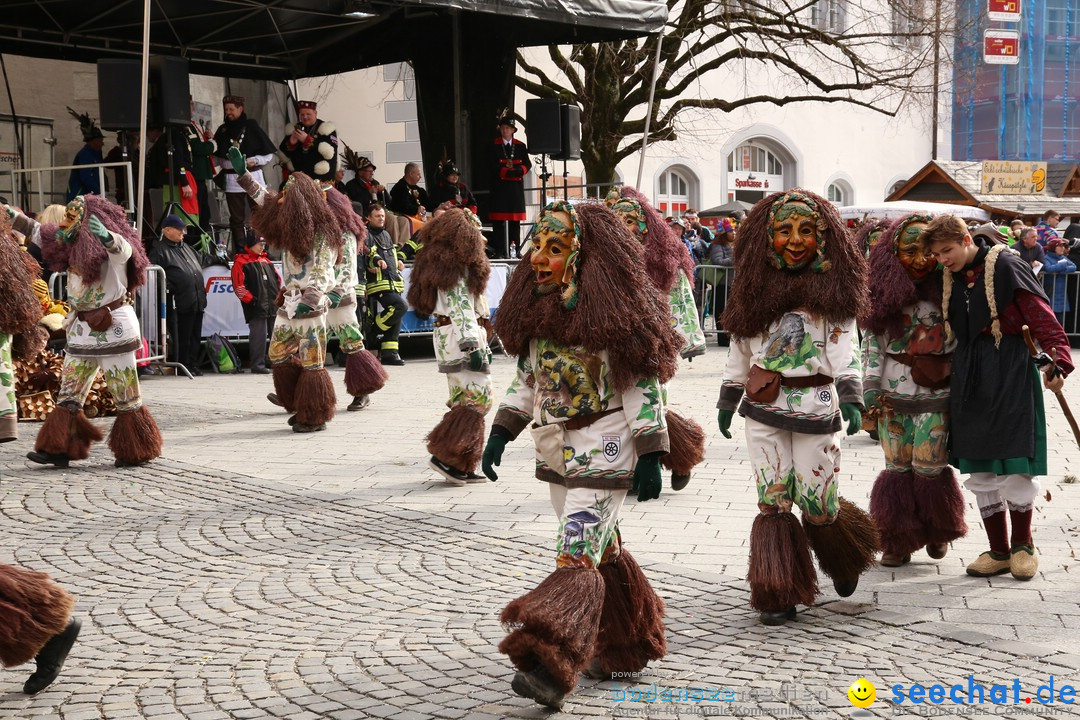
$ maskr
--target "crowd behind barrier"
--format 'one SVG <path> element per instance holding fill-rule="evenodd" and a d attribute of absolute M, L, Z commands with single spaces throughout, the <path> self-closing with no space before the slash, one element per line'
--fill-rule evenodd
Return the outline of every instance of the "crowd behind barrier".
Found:
<path fill-rule="evenodd" d="M 727 335 L 718 319 L 725 305 L 735 272 L 733 268 L 710 265 L 700 265 L 695 268 L 695 298 L 698 302 L 702 330 L 708 335 L 726 339 Z M 1066 334 L 1075 345 L 1080 342 L 1080 272 L 1054 274 L 1040 274 L 1046 292 Z"/>

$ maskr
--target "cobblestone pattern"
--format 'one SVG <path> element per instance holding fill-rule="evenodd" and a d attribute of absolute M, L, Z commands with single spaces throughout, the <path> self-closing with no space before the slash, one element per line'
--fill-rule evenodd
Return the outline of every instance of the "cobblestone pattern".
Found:
<path fill-rule="evenodd" d="M 508 449 L 500 483 L 453 488 L 434 481 L 417 449 L 437 414 L 441 384 L 430 363 L 410 362 L 365 413 L 342 413 L 326 433 L 296 438 L 283 427 L 284 416 L 260 402 L 269 382 L 253 376 L 147 382 L 147 394 L 166 436 L 166 457 L 147 467 L 116 471 L 104 446 L 69 471 L 40 470 L 20 459 L 32 443 L 33 424 L 0 457 L 0 558 L 48 572 L 77 594 L 85 628 L 59 681 L 34 699 L 16 693 L 30 667 L 5 671 L 0 717 L 119 718 L 467 718 L 610 717 L 641 709 L 650 717 L 690 716 L 694 703 L 634 702 L 625 683 L 583 681 L 561 714 L 549 714 L 509 691 L 512 667 L 495 649 L 504 632 L 497 619 L 500 608 L 550 573 L 553 524 L 544 489 L 527 476 L 530 451 L 523 439 Z M 760 717 L 850 717 L 846 686 L 862 675 L 879 685 L 873 715 L 892 716 L 887 687 L 897 683 L 965 683 L 970 672 L 983 684 L 1019 679 L 1027 697 L 1053 674 L 1058 684 L 1080 684 L 1076 584 L 1069 581 L 1070 557 L 1054 557 L 1033 583 L 965 578 L 956 551 L 946 561 L 871 571 L 849 602 L 831 594 L 783 628 L 764 628 L 746 603 L 745 544 L 753 502 L 740 442 L 718 440 L 710 426 L 712 393 L 690 393 L 690 380 L 711 386 L 724 357 L 714 350 L 678 376 L 671 393 L 710 431 L 709 456 L 688 490 L 642 506 L 628 504 L 624 534 L 668 607 L 669 655 L 639 678 L 634 689 L 733 688 L 737 699 L 718 707 Z M 879 460 L 865 441 L 845 442 L 852 494 L 866 494 Z M 1053 523 L 1036 521 L 1042 537 L 1060 532 L 1062 546 L 1075 541 L 1059 503 Z M 962 548 L 981 546 L 976 513 L 971 533 Z M 1031 640 L 1040 629 L 1059 643 Z M 1051 717 L 1071 715 L 1059 705 Z"/>

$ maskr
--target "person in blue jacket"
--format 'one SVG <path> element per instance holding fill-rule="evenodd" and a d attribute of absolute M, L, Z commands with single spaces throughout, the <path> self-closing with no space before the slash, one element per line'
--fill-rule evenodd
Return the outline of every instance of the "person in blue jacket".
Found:
<path fill-rule="evenodd" d="M 1044 272 L 1048 275 L 1044 279 L 1044 286 L 1051 301 L 1052 308 L 1057 319 L 1064 327 L 1064 315 L 1071 309 L 1067 295 L 1064 274 L 1076 272 L 1077 266 L 1068 256 L 1069 245 L 1068 241 L 1058 238 L 1053 238 L 1047 243 L 1044 264 Z"/>

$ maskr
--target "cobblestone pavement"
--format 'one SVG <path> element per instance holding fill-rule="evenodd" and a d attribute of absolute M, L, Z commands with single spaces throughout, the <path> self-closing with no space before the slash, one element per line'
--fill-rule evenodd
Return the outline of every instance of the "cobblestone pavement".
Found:
<path fill-rule="evenodd" d="M 449 488 L 427 467 L 422 438 L 441 415 L 446 386 L 421 340 L 403 368 L 391 368 L 391 383 L 363 413 L 341 412 L 326 432 L 300 436 L 288 431 L 284 415 L 265 401 L 269 376 L 152 377 L 143 390 L 166 438 L 165 456 L 147 467 L 116 471 L 104 445 L 67 471 L 44 470 L 23 460 L 38 426 L 22 424 L 22 438 L 0 454 L 0 558 L 48 572 L 78 595 L 84 630 L 58 682 L 34 699 L 19 694 L 28 666 L 0 673 L 0 717 L 115 718 L 397 718 L 689 717 L 704 710 L 740 717 L 854 717 L 846 687 L 861 676 L 877 685 L 878 697 L 866 716 L 964 713 L 1050 717 L 1080 715 L 1068 705 L 1023 702 L 1054 677 L 1055 689 L 1080 684 L 1080 630 L 1077 485 L 1063 481 L 1080 459 L 1063 417 L 1050 397 L 1051 473 L 1034 523 L 1042 568 L 1034 581 L 968 578 L 963 566 L 985 548 L 977 511 L 968 503 L 969 532 L 941 562 L 922 556 L 904 568 L 870 570 L 853 596 L 841 602 L 825 581 L 819 604 L 782 628 L 764 628 L 746 602 L 747 537 L 756 506 L 738 418 L 730 442 L 715 432 L 713 408 L 726 353 L 722 348 L 683 366 L 670 390 L 672 405 L 703 423 L 710 435 L 707 458 L 687 489 L 642 505 L 627 501 L 623 534 L 667 605 L 669 655 L 633 683 L 583 680 L 562 713 L 549 713 L 510 692 L 511 667 L 495 648 L 504 634 L 497 620 L 500 608 L 551 572 L 554 523 L 544 486 L 530 477 L 532 450 L 525 437 L 506 449 L 499 482 Z M 967 683 L 969 673 L 978 684 L 1009 684 L 1008 705 L 894 705 L 892 685 Z M 879 447 L 863 435 L 843 440 L 843 493 L 864 506 L 882 458 Z M 507 386 L 513 365 L 505 358 L 494 367 L 497 395 Z M 1066 393 L 1080 408 L 1080 384 L 1073 382 Z M 1020 680 L 1019 704 L 1013 704 L 1012 679 Z M 342 370 L 333 375 L 342 395 Z"/>

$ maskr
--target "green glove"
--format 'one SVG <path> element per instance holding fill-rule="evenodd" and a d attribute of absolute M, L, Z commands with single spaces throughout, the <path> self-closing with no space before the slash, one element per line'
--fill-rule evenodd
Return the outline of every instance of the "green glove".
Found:
<path fill-rule="evenodd" d="M 846 434 L 850 436 L 859 432 L 861 428 L 861 412 L 858 405 L 853 403 L 842 403 L 840 406 L 840 411 L 843 418 L 848 424 Z"/>
<path fill-rule="evenodd" d="M 883 391 L 879 389 L 872 389 L 864 392 L 864 405 L 867 410 L 873 407 L 881 407 L 881 399 Z"/>
<path fill-rule="evenodd" d="M 295 311 L 294 317 L 310 314 L 314 309 L 310 306 L 302 302 L 297 304 Z"/>
<path fill-rule="evenodd" d="M 9 219 L 14 219 L 17 214 L 15 210 L 8 205 L 4 205 L 4 209 Z"/>
<path fill-rule="evenodd" d="M 335 308 L 339 306 L 342 299 L 340 294 L 333 291 L 331 291 L 326 294 L 330 301 L 330 307 Z"/>
<path fill-rule="evenodd" d="M 730 428 L 734 413 L 734 411 L 722 409 L 718 411 L 718 423 L 720 431 L 725 438 L 732 439 Z"/>
<path fill-rule="evenodd" d="M 485 363 L 486 359 L 484 350 L 480 349 L 469 352 L 469 367 L 471 371 L 477 372 L 481 370 Z"/>
<path fill-rule="evenodd" d="M 662 481 L 660 465 L 660 458 L 664 453 L 657 452 L 643 455 L 638 458 L 633 477 L 633 488 L 637 490 L 637 500 L 641 502 L 659 498 L 662 485 Z"/>
<path fill-rule="evenodd" d="M 498 476 L 494 470 L 494 466 L 500 466 L 503 452 L 510 439 L 505 430 L 497 426 L 493 426 L 492 430 L 483 453 L 482 460 L 482 469 L 484 474 L 493 482 L 497 480 Z"/>
<path fill-rule="evenodd" d="M 227 152 L 227 156 L 238 176 L 242 175 L 247 173 L 246 158 L 238 147 L 230 147 Z"/>
<path fill-rule="evenodd" d="M 113 244 L 113 239 L 111 234 L 96 215 L 91 215 L 88 224 L 88 228 L 91 233 L 100 240 L 103 245 L 110 246 Z"/>

